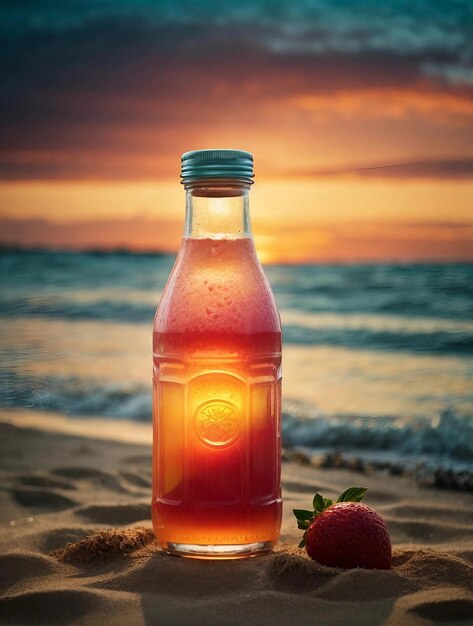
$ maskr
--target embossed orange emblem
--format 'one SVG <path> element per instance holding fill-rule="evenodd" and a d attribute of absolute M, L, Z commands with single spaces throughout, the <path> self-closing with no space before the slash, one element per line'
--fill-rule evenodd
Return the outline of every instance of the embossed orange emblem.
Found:
<path fill-rule="evenodd" d="M 204 442 L 213 446 L 225 446 L 231 444 L 237 439 L 240 429 L 240 422 L 239 413 L 237 407 L 229 402 L 221 400 L 212 400 L 199 406 L 194 415 L 194 425 L 197 433 Z"/>

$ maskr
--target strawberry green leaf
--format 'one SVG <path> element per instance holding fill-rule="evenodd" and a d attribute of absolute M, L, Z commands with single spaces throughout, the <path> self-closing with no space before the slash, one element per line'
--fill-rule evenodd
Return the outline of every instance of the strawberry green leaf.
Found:
<path fill-rule="evenodd" d="M 305 533 L 302 539 L 298 545 L 298 548 L 304 548 L 306 544 Z"/>
<path fill-rule="evenodd" d="M 302 521 L 298 520 L 298 529 L 307 530 L 309 527 L 311 522 L 310 520 Z"/>
<path fill-rule="evenodd" d="M 314 512 L 312 511 L 296 509 L 293 509 L 293 513 L 298 521 L 303 521 L 312 520 L 314 516 Z"/>
<path fill-rule="evenodd" d="M 314 511 L 319 512 L 323 511 L 325 509 L 325 505 L 324 498 L 318 493 L 316 493 L 313 499 L 313 503 Z"/>
<path fill-rule="evenodd" d="M 351 487 L 346 490 L 338 497 L 337 502 L 360 502 L 363 498 L 368 488 L 356 487 Z"/>
<path fill-rule="evenodd" d="M 333 504 L 333 500 L 326 498 L 324 498 L 324 504 L 325 504 L 324 508 L 327 508 Z"/>

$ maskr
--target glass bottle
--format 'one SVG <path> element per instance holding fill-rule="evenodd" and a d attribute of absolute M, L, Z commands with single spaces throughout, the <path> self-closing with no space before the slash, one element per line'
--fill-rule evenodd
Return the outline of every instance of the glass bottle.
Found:
<path fill-rule="evenodd" d="M 233 150 L 205 150 L 186 153 L 182 156 L 182 179 L 186 192 L 186 219 L 183 239 L 155 317 L 153 333 L 153 488 L 152 511 L 154 531 L 161 546 L 167 553 L 198 558 L 234 558 L 251 556 L 271 550 L 279 535 L 281 520 L 280 453 L 281 373 L 281 322 L 272 292 L 256 253 L 249 219 L 249 193 L 253 175 L 253 158 L 250 153 Z"/>

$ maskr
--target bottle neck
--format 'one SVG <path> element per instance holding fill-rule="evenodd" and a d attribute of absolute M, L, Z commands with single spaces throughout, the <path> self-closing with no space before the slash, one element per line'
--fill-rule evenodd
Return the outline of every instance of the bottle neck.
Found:
<path fill-rule="evenodd" d="M 184 236 L 190 238 L 252 238 L 249 211 L 249 193 L 251 182 L 232 179 L 202 179 L 185 184 L 186 196 L 186 216 L 184 232 Z"/>

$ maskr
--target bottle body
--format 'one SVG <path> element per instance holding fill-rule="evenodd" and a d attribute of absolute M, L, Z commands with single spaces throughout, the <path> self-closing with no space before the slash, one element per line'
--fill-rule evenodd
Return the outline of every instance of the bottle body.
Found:
<path fill-rule="evenodd" d="M 152 516 L 155 533 L 162 547 L 170 553 L 207 558 L 226 558 L 248 556 L 270 550 L 278 537 L 281 523 L 280 452 L 281 372 L 281 324 L 272 293 L 256 255 L 251 235 L 240 233 L 194 236 L 184 238 L 155 318 L 153 337 L 153 419 L 154 423 Z"/>

